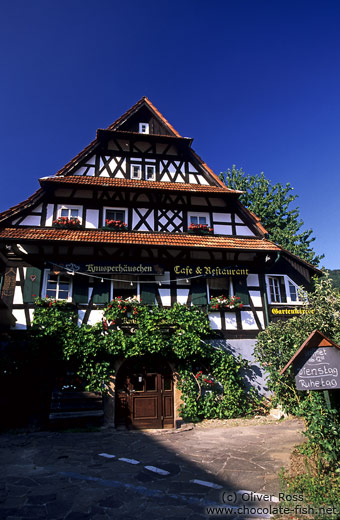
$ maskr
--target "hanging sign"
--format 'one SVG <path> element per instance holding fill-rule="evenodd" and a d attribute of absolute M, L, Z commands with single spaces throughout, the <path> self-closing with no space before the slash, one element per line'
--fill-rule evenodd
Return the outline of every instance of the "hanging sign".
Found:
<path fill-rule="evenodd" d="M 198 276 L 200 275 L 208 277 L 214 277 L 237 276 L 244 276 L 249 274 L 249 268 L 230 266 L 223 267 L 205 266 L 176 265 L 173 269 L 175 275 L 188 276 Z"/>

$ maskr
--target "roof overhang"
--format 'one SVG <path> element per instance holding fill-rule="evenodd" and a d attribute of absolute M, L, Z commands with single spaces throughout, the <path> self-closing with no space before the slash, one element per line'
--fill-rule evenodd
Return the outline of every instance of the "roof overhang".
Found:
<path fill-rule="evenodd" d="M 75 186 L 81 188 L 97 187 L 102 188 L 116 188 L 134 190 L 153 190 L 198 193 L 216 193 L 220 195 L 225 194 L 233 194 L 238 195 L 242 192 L 224 187 L 199 184 L 148 181 L 105 177 L 81 176 L 62 176 L 58 176 L 44 177 L 38 180 L 43 188 L 50 186 L 62 185 Z"/>

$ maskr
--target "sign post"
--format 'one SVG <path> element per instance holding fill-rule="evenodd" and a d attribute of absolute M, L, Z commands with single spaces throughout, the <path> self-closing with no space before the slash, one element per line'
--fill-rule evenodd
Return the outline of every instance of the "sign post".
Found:
<path fill-rule="evenodd" d="M 331 401 L 329 391 L 340 389 L 340 346 L 335 343 L 316 329 L 307 339 L 290 360 L 280 373 L 281 376 L 291 364 L 292 365 L 295 377 L 295 381 L 297 390 L 307 391 L 323 391 L 327 407 L 331 409 Z"/>

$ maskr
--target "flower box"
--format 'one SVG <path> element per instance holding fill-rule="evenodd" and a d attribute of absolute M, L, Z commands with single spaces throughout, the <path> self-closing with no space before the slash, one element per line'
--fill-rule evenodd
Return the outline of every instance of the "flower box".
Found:
<path fill-rule="evenodd" d="M 70 217 L 72 218 L 64 217 L 60 217 L 58 218 L 52 222 L 53 227 L 61 229 L 79 229 L 81 226 L 80 220 L 78 218 Z"/>
<path fill-rule="evenodd" d="M 236 296 L 228 297 L 221 295 L 222 296 L 212 297 L 209 304 L 209 312 L 220 311 L 233 311 L 236 309 L 243 309 L 243 304 L 240 298 Z"/>
<path fill-rule="evenodd" d="M 126 223 L 119 220 L 112 220 L 106 219 L 105 221 L 105 225 L 103 228 L 104 230 L 117 231 L 127 231 L 127 225 Z"/>
<path fill-rule="evenodd" d="M 188 233 L 195 234 L 213 234 L 213 228 L 210 227 L 206 224 L 190 224 L 190 225 L 188 229 Z"/>

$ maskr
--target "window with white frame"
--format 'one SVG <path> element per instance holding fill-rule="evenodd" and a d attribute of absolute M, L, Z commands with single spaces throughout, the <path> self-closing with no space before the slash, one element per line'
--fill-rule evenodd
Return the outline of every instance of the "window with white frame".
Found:
<path fill-rule="evenodd" d="M 57 211 L 58 217 L 65 217 L 69 219 L 73 218 L 78 219 L 81 223 L 82 215 L 82 206 L 64 205 L 59 205 Z"/>
<path fill-rule="evenodd" d="M 131 170 L 130 168 L 131 174 L 131 178 L 134 179 L 141 179 L 142 173 L 142 165 L 140 164 L 131 164 Z"/>
<path fill-rule="evenodd" d="M 139 133 L 148 134 L 149 134 L 149 123 L 145 123 L 141 122 L 140 124 L 139 122 Z"/>
<path fill-rule="evenodd" d="M 52 298 L 56 300 L 64 300 L 71 301 L 72 281 L 71 277 L 63 273 L 59 273 L 49 270 L 45 272 L 43 288 L 42 292 L 44 297 Z"/>
<path fill-rule="evenodd" d="M 206 225 L 210 226 L 210 222 L 209 213 L 203 212 L 188 212 L 188 226 L 191 224 L 198 225 L 196 224 Z"/>
<path fill-rule="evenodd" d="M 104 207 L 103 214 L 103 225 L 105 225 L 107 220 L 119 221 L 123 223 L 127 221 L 126 220 L 127 210 L 124 208 L 114 208 Z"/>
<path fill-rule="evenodd" d="M 224 296 L 229 297 L 233 295 L 233 290 L 231 280 L 229 277 L 218 277 L 212 278 L 207 279 L 208 299 L 209 303 L 210 299 L 218 296 Z"/>
<path fill-rule="evenodd" d="M 156 169 L 155 165 L 146 165 L 145 172 L 145 179 L 149 181 L 155 181 L 156 177 Z"/>
<path fill-rule="evenodd" d="M 276 304 L 281 303 L 292 304 L 296 303 L 297 304 L 302 303 L 302 299 L 299 293 L 297 284 L 296 284 L 286 275 L 267 275 L 267 284 L 269 303 Z"/>

